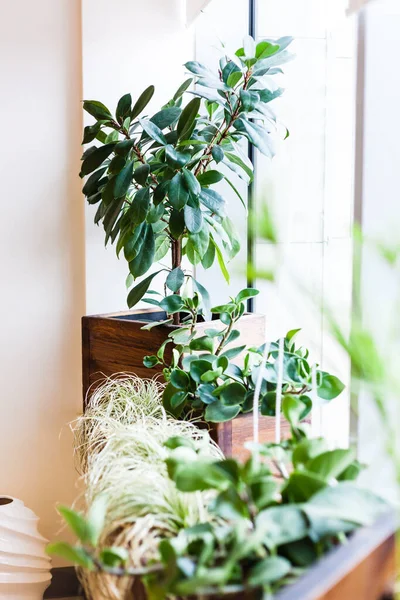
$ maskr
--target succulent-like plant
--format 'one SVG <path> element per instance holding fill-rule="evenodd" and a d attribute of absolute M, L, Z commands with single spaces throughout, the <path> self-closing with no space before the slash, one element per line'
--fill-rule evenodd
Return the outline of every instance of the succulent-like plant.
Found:
<path fill-rule="evenodd" d="M 169 296 L 159 302 L 159 307 L 170 313 L 177 311 L 184 316 L 180 327 L 172 330 L 156 355 L 144 357 L 144 365 L 150 368 L 161 364 L 167 384 L 163 396 L 164 406 L 168 412 L 179 418 L 189 411 L 200 411 L 208 422 L 224 422 L 235 418 L 238 414 L 252 411 L 256 382 L 262 369 L 262 380 L 260 402 L 261 415 L 276 416 L 276 392 L 278 384 L 278 366 L 279 340 L 270 345 L 264 366 L 264 346 L 248 348 L 240 343 L 240 331 L 235 327 L 245 311 L 245 302 L 259 293 L 256 289 L 244 289 L 227 303 L 210 309 L 212 314 L 219 318 L 218 325 L 205 330 L 204 335 L 199 336 L 197 325 L 200 310 L 198 297 Z M 296 347 L 295 338 L 299 330 L 292 330 L 285 335 L 283 346 L 282 400 L 282 412 L 290 423 L 299 415 L 304 420 L 312 409 L 312 366 L 309 361 L 309 351 L 302 347 Z M 315 392 L 322 401 L 329 401 L 337 397 L 344 389 L 344 384 L 335 376 L 316 368 L 315 375 Z M 166 349 L 169 344 L 173 345 L 172 360 L 167 359 Z M 148 329 L 159 323 L 153 323 L 143 328 Z"/>
<path fill-rule="evenodd" d="M 269 103 L 284 91 L 272 83 L 272 76 L 281 72 L 280 66 L 292 57 L 287 50 L 292 38 L 256 42 L 248 36 L 243 46 L 232 56 L 222 56 L 218 70 L 214 71 L 195 61 L 187 62 L 185 66 L 191 77 L 181 85 L 171 100 L 149 118 L 144 112 L 154 93 L 154 86 L 149 86 L 133 104 L 131 94 L 124 95 L 118 102 L 115 115 L 101 102 L 86 100 L 82 107 L 96 120 L 93 125 L 85 127 L 83 143 L 100 142 L 87 148 L 83 155 L 80 177 L 89 176 L 82 188 L 89 204 L 98 204 L 94 222 L 103 224 L 106 244 L 115 242 L 117 255 L 123 252 L 129 264 L 129 285 L 142 276 L 148 275 L 130 290 L 127 303 L 131 308 L 140 300 L 149 288 L 153 279 L 162 271 L 167 272 L 166 287 L 178 296 L 186 275 L 181 267 L 184 254 L 192 265 L 202 264 L 207 270 L 217 261 L 225 278 L 230 280 L 226 263 L 238 253 L 240 244 L 227 210 L 225 199 L 212 187 L 222 180 L 226 181 L 245 204 L 236 186 L 227 175 L 227 171 L 249 183 L 253 176 L 253 167 L 241 146 L 241 140 L 247 140 L 271 159 L 274 155 L 272 130 L 277 130 L 277 121 Z M 148 274 L 152 266 L 163 258 L 171 252 L 171 267 L 163 267 Z M 196 86 L 193 99 L 182 109 L 183 96 L 194 81 Z M 179 313 L 174 313 L 174 322 L 179 324 Z M 284 137 L 289 134 L 284 127 Z"/>

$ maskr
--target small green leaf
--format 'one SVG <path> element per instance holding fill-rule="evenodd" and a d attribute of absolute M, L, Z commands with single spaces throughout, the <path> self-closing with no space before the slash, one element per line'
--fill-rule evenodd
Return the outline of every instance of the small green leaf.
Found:
<path fill-rule="evenodd" d="M 179 107 L 169 107 L 163 109 L 155 114 L 150 120 L 152 122 L 161 130 L 171 126 L 177 121 L 182 111 Z"/>
<path fill-rule="evenodd" d="M 153 355 L 151 356 L 145 356 L 143 360 L 143 365 L 147 368 L 153 368 L 157 365 L 161 363 L 160 362 L 157 356 Z"/>
<path fill-rule="evenodd" d="M 100 556 L 100 560 L 104 565 L 112 568 L 120 566 L 122 564 L 124 564 L 128 561 L 129 555 L 128 551 L 125 548 L 114 547 L 110 548 L 105 548 L 101 550 Z"/>
<path fill-rule="evenodd" d="M 129 294 L 127 299 L 128 307 L 131 308 L 135 305 L 140 301 L 147 291 L 151 283 L 155 276 L 159 274 L 163 269 L 151 274 L 132 289 Z"/>
<path fill-rule="evenodd" d="M 190 78 L 184 81 L 178 89 L 173 98 L 174 101 L 179 100 L 187 89 L 189 88 L 193 80 L 193 78 Z"/>
<path fill-rule="evenodd" d="M 219 194 L 213 190 L 206 188 L 202 188 L 200 195 L 200 200 L 202 204 L 208 208 L 211 212 L 216 214 L 222 217 L 224 216 L 225 202 L 224 198 Z"/>
<path fill-rule="evenodd" d="M 89 526 L 90 532 L 90 541 L 91 545 L 95 547 L 97 545 L 104 528 L 105 521 L 107 512 L 108 503 L 108 499 L 105 495 L 101 495 L 96 497 L 89 509 L 87 517 L 87 521 Z"/>
<path fill-rule="evenodd" d="M 136 168 L 133 174 L 133 178 L 134 178 L 136 182 L 143 186 L 145 185 L 148 177 L 150 173 L 150 165 L 147 164 L 143 164 Z"/>
<path fill-rule="evenodd" d="M 112 120 L 112 116 L 110 111 L 105 105 L 98 101 L 90 100 L 85 100 L 83 103 L 83 109 L 96 119 L 99 120 Z"/>
<path fill-rule="evenodd" d="M 311 459 L 306 465 L 307 470 L 315 473 L 319 476 L 327 480 L 334 478 L 336 479 L 352 464 L 356 457 L 353 449 L 336 449 L 334 450 L 325 452 Z"/>
<path fill-rule="evenodd" d="M 171 211 L 170 217 L 170 221 L 169 226 L 172 237 L 177 240 L 181 237 L 185 229 L 184 215 L 183 211 L 175 210 L 175 209 Z"/>
<path fill-rule="evenodd" d="M 187 152 L 180 152 L 175 149 L 172 145 L 167 145 L 165 149 L 166 160 L 168 165 L 173 169 L 179 169 L 185 165 L 189 162 L 191 158 L 191 154 Z"/>
<path fill-rule="evenodd" d="M 143 92 L 135 104 L 132 110 L 131 115 L 132 120 L 136 118 L 144 109 L 150 101 L 154 93 L 155 88 L 152 84 Z"/>
<path fill-rule="evenodd" d="M 245 301 L 250 298 L 252 298 L 258 295 L 259 294 L 259 290 L 251 288 L 247 288 L 239 292 L 235 299 L 236 303 L 244 302 Z"/>
<path fill-rule="evenodd" d="M 214 159 L 217 164 L 221 162 L 224 158 L 225 155 L 223 149 L 219 146 L 214 146 L 211 151 L 213 159 Z"/>
<path fill-rule="evenodd" d="M 80 514 L 66 506 L 59 506 L 58 511 L 65 521 L 70 528 L 82 543 L 91 543 L 92 539 L 92 534 L 90 526 L 85 518 Z"/>
<path fill-rule="evenodd" d="M 196 338 L 191 341 L 189 346 L 191 350 L 198 351 L 206 351 L 212 353 L 214 348 L 214 344 L 212 339 L 207 336 L 201 336 L 203 337 Z M 204 379 L 201 380 L 204 381 Z"/>
<path fill-rule="evenodd" d="M 135 195 L 131 202 L 131 205 L 128 211 L 129 217 L 133 224 L 137 224 L 141 223 L 145 221 L 147 216 L 150 204 L 150 190 L 147 186 L 139 190 Z"/>
<path fill-rule="evenodd" d="M 121 123 L 123 122 L 128 115 L 130 115 L 131 111 L 132 99 L 131 94 L 127 94 L 123 96 L 122 96 L 118 103 L 116 110 L 116 114 L 117 120 Z"/>
<path fill-rule="evenodd" d="M 166 284 L 169 289 L 173 292 L 178 292 L 182 286 L 184 282 L 184 272 L 179 267 L 172 270 L 168 275 L 166 280 Z"/>
<path fill-rule="evenodd" d="M 175 294 L 166 297 L 160 302 L 160 306 L 166 313 L 170 314 L 174 314 L 181 311 L 185 307 L 182 299 L 179 295 Z"/>
<path fill-rule="evenodd" d="M 170 380 L 174 387 L 178 389 L 179 390 L 185 390 L 188 388 L 189 384 L 189 377 L 187 373 L 181 369 L 177 368 L 172 371 Z"/>
<path fill-rule="evenodd" d="M 280 48 L 280 46 L 276 44 L 273 44 L 267 41 L 262 41 L 257 44 L 256 49 L 256 58 L 259 60 L 266 58 L 276 53 Z"/>
<path fill-rule="evenodd" d="M 218 262 L 222 273 L 224 277 L 228 284 L 230 283 L 230 276 L 226 266 L 225 263 L 222 253 L 218 246 L 211 236 L 210 238 L 212 241 L 214 245 L 217 257 Z"/>
<path fill-rule="evenodd" d="M 93 561 L 83 548 L 74 547 L 67 543 L 63 542 L 58 542 L 47 545 L 46 550 L 47 554 L 57 556 L 62 558 L 74 564 L 89 570 L 93 569 Z"/>
<path fill-rule="evenodd" d="M 197 179 L 201 186 L 207 186 L 220 182 L 223 178 L 224 180 L 224 175 L 218 171 L 214 170 L 210 170 L 206 172 L 197 176 Z"/>
<path fill-rule="evenodd" d="M 329 374 L 325 372 L 321 372 L 322 380 L 320 385 L 318 388 L 318 396 L 326 400 L 331 400 L 339 396 L 346 386 L 335 376 Z"/>
<path fill-rule="evenodd" d="M 244 401 L 246 393 L 246 388 L 241 384 L 237 382 L 233 382 L 225 387 L 220 394 L 220 398 L 225 406 L 234 406 L 241 405 Z"/>

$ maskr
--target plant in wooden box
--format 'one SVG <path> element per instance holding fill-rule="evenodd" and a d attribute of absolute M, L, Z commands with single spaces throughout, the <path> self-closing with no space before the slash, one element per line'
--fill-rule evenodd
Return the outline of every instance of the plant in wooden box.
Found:
<path fill-rule="evenodd" d="M 154 93 L 154 86 L 148 87 L 133 104 L 130 93 L 119 99 L 115 115 L 99 101 L 84 101 L 83 108 L 95 118 L 95 123 L 85 128 L 83 143 L 101 142 L 84 150 L 80 176 L 89 176 L 82 189 L 89 203 L 99 205 L 94 220 L 104 227 L 106 243 L 115 243 L 118 257 L 122 251 L 129 265 L 129 288 L 137 278 L 145 277 L 128 292 L 128 307 L 134 307 L 149 289 L 154 279 L 162 273 L 166 274 L 165 287 L 172 295 L 171 303 L 177 300 L 186 275 L 181 266 L 183 255 L 193 265 L 201 264 L 207 269 L 217 262 L 225 278 L 229 281 L 227 262 L 237 254 L 240 244 L 223 197 L 212 187 L 224 179 L 243 201 L 231 176 L 241 178 L 248 184 L 253 176 L 253 167 L 240 145 L 242 141 L 249 141 L 266 156 L 273 158 L 273 133 L 281 131 L 269 103 L 284 92 L 272 82 L 274 74 L 281 73 L 280 66 L 292 58 L 287 49 L 292 40 L 288 37 L 256 43 L 249 36 L 234 56 L 222 56 L 217 70 L 211 70 L 192 60 L 185 65 L 192 77 L 184 82 L 171 100 L 150 117 L 144 112 Z M 152 320 L 152 311 L 142 312 L 132 320 L 132 313 L 123 324 L 124 315 L 115 315 L 104 323 L 104 317 L 84 319 L 84 387 L 86 392 L 97 370 L 108 375 L 120 371 L 133 371 L 143 376 L 141 362 L 133 355 L 130 360 L 128 349 L 139 338 L 137 345 L 141 348 L 149 344 L 154 337 L 155 347 L 170 325 L 143 340 L 135 320 Z M 193 81 L 196 85 L 193 99 L 182 109 L 183 97 Z M 203 304 L 208 302 L 208 292 L 192 277 Z M 152 268 L 170 253 L 170 266 Z M 173 325 L 179 325 L 179 312 L 173 311 Z M 287 129 L 282 129 L 283 138 L 288 135 Z"/>
<path fill-rule="evenodd" d="M 131 582 L 124 594 L 112 597 L 126 600 L 133 585 L 135 597 L 159 600 L 169 597 L 227 597 L 271 598 L 280 588 L 288 586 L 301 576 L 329 550 L 337 555 L 336 571 L 329 573 L 328 581 L 319 580 L 320 590 L 326 584 L 330 590 L 346 576 L 352 577 L 352 566 L 341 562 L 339 546 L 343 543 L 353 544 L 352 534 L 357 528 L 369 526 L 388 509 L 387 504 L 372 492 L 359 488 L 354 482 L 362 468 L 351 449 L 329 450 L 324 439 L 308 439 L 298 418 L 301 401 L 297 398 L 292 407 L 291 438 L 280 444 L 252 445 L 250 458 L 244 463 L 229 459 L 217 459 L 200 453 L 190 437 L 169 439 L 164 446 L 170 450 L 166 463 L 169 475 L 182 496 L 210 493 L 208 519 L 180 529 L 177 535 L 167 535 L 160 541 L 157 554 L 148 558 L 142 553 L 140 566 L 132 562 L 133 549 L 117 545 L 107 546 L 101 538 L 101 530 L 106 504 L 97 501 L 87 517 L 70 510 L 62 510 L 64 517 L 80 540 L 76 547 L 55 543 L 49 548 L 51 552 L 65 556 L 68 551 L 78 565 L 100 577 Z M 367 600 L 378 600 L 377 590 L 382 591 L 390 575 L 386 569 L 393 557 L 394 545 L 389 556 L 387 552 L 375 592 L 362 596 Z M 315 577 L 327 579 L 326 570 L 323 561 L 316 569 Z M 330 598 L 343 600 L 343 596 L 331 594 Z M 317 596 L 308 594 L 307 598 L 315 600 Z"/>
<path fill-rule="evenodd" d="M 305 348 L 296 346 L 295 339 L 300 330 L 289 331 L 282 341 L 282 353 L 283 365 L 281 382 L 279 383 L 278 368 L 279 340 L 266 347 L 265 343 L 257 347 L 248 347 L 240 341 L 240 331 L 237 326 L 244 313 L 246 300 L 260 293 L 254 289 L 244 289 L 227 303 L 211 309 L 211 313 L 219 316 L 218 325 L 202 330 L 203 335 L 199 335 L 197 321 L 202 312 L 198 297 L 170 296 L 160 301 L 160 305 L 172 313 L 179 310 L 182 320 L 181 326 L 170 333 L 156 354 L 143 358 L 146 367 L 162 366 L 167 384 L 163 394 L 164 407 L 170 413 L 181 419 L 194 414 L 200 415 L 209 423 L 225 423 L 253 411 L 255 388 L 262 371 L 259 406 L 262 416 L 276 417 L 276 393 L 279 385 L 282 393 L 282 413 L 290 423 L 291 406 L 295 403 L 301 418 L 306 419 L 312 407 L 313 370 L 315 375 L 315 396 L 322 402 L 328 402 L 337 397 L 344 389 L 344 384 L 335 376 L 312 366 L 309 361 L 309 351 Z M 241 452 L 247 432 L 241 431 L 239 436 L 231 441 L 231 448 L 226 443 L 226 430 L 222 429 L 223 435 L 217 435 L 218 442 L 227 454 Z M 268 421 L 263 421 L 261 435 L 268 439 Z M 166 356 L 166 349 L 170 344 L 174 349 Z M 147 329 L 155 327 L 157 322 L 143 328 Z"/>

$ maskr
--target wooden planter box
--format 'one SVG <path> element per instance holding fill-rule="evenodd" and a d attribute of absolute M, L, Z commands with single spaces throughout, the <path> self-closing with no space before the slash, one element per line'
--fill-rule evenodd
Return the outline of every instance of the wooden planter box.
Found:
<path fill-rule="evenodd" d="M 143 356 L 156 354 L 161 344 L 176 326 L 170 325 L 156 327 L 149 332 L 141 329 L 146 322 L 162 320 L 166 314 L 152 308 L 133 311 L 83 317 L 82 322 L 83 388 L 84 403 L 90 395 L 90 391 L 105 377 L 121 373 L 134 374 L 142 378 L 151 378 L 161 372 L 160 368 L 149 369 L 143 366 Z M 234 421 L 214 426 L 211 431 L 214 438 L 226 455 L 242 458 L 247 454 L 243 447 L 245 441 L 252 439 L 252 414 L 239 415 Z M 241 332 L 240 343 L 252 346 L 259 346 L 265 342 L 265 316 L 257 314 L 245 314 L 236 326 Z M 260 441 L 274 441 L 275 419 L 268 417 L 260 417 Z M 199 333 L 210 327 L 210 322 L 198 323 Z M 282 421 L 282 435 L 288 435 L 289 431 L 288 423 Z M 222 325 L 218 319 L 212 322 L 212 328 Z"/>

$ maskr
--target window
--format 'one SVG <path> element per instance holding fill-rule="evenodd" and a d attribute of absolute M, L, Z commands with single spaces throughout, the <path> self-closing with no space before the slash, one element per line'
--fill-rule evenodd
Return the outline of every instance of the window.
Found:
<path fill-rule="evenodd" d="M 345 382 L 349 382 L 350 364 L 331 340 L 324 316 L 329 309 L 343 325 L 349 326 L 352 294 L 352 236 L 353 215 L 354 125 L 355 51 L 353 21 L 346 16 L 346 0 L 270 0 L 257 2 L 257 38 L 275 38 L 285 35 L 293 35 L 295 40 L 292 47 L 297 59 L 286 65 L 279 85 L 286 89 L 284 96 L 274 101 L 276 113 L 290 131 L 290 138 L 278 143 L 277 155 L 272 162 L 262 156 L 256 156 L 256 174 L 254 192 L 256 216 L 260 214 L 264 202 L 271 208 L 279 238 L 278 247 L 259 238 L 254 245 L 255 261 L 260 272 L 280 261 L 277 280 L 273 285 L 259 279 L 253 283 L 263 292 L 257 299 L 255 310 L 266 314 L 268 339 L 276 339 L 292 328 L 303 327 L 301 341 L 311 349 L 324 368 L 338 374 Z M 196 25 L 196 56 L 201 62 L 209 63 L 218 59 L 221 40 L 232 50 L 239 46 L 243 35 L 247 33 L 248 3 L 237 0 L 213 0 Z M 349 394 L 343 394 L 339 400 L 314 414 L 314 429 L 336 443 L 347 443 L 349 428 Z M 242 209 L 232 196 L 229 207 L 244 240 L 246 228 Z M 235 289 L 245 285 L 245 251 L 242 252 L 232 284 Z M 215 273 L 214 297 L 218 302 L 226 296 L 227 290 L 219 274 Z M 210 273 L 206 274 L 206 279 L 210 288 Z"/>

